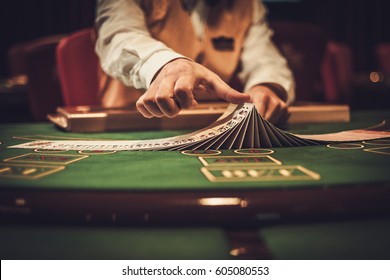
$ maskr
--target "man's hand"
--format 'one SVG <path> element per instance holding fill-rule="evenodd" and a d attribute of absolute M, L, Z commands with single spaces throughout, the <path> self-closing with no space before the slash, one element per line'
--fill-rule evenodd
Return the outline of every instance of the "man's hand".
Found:
<path fill-rule="evenodd" d="M 286 103 L 273 91 L 269 87 L 261 85 L 258 85 L 251 88 L 248 93 L 251 98 L 250 102 L 254 103 L 256 108 L 260 115 L 270 122 L 274 124 L 282 123 L 286 121 L 288 117 L 288 111 Z"/>
<path fill-rule="evenodd" d="M 250 102 L 250 95 L 238 92 L 230 87 L 217 75 L 203 66 L 199 64 L 186 59 L 176 59 L 166 64 L 156 76 L 150 87 L 138 100 L 136 104 L 138 110 L 143 116 L 148 118 L 165 116 L 170 117 L 174 117 L 179 113 L 181 109 L 188 109 L 197 105 L 197 101 L 194 98 L 194 93 L 212 94 L 228 102 L 237 104 L 241 103 Z"/>

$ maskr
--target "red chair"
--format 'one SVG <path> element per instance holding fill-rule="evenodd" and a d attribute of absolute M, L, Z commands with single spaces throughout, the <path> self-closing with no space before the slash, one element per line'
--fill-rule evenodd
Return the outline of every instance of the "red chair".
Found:
<path fill-rule="evenodd" d="M 286 58 L 291 69 L 294 74 L 296 85 L 296 101 L 320 101 L 323 97 L 320 68 L 325 51 L 328 38 L 322 29 L 310 24 L 297 22 L 285 21 L 273 21 L 269 24 L 274 31 L 273 40 L 285 58 Z"/>
<path fill-rule="evenodd" d="M 386 76 L 390 76 L 390 43 L 380 43 L 375 49 L 375 53 L 377 61 L 378 64 L 380 69 Z"/>
<path fill-rule="evenodd" d="M 273 40 L 281 52 L 286 58 L 290 67 L 294 74 L 296 85 L 296 101 L 313 101 L 344 102 L 348 100 L 350 83 L 352 72 L 352 60 L 350 48 L 343 44 L 330 41 L 325 32 L 317 26 L 306 23 L 286 21 L 274 21 L 269 24 L 274 31 Z"/>
<path fill-rule="evenodd" d="M 328 43 L 321 69 L 322 75 L 325 98 L 326 101 L 335 103 L 336 102 L 345 102 L 350 103 L 352 98 L 351 82 L 353 74 L 352 54 L 350 48 L 345 44 L 338 42 L 330 41 Z"/>
<path fill-rule="evenodd" d="M 63 99 L 66 106 L 87 105 L 99 105 L 99 100 L 98 95 L 99 89 L 98 68 L 99 70 L 98 58 L 94 50 L 94 34 L 92 29 L 85 29 L 74 33 L 69 36 L 62 39 L 58 45 L 56 50 L 57 68 L 58 73 L 62 90 Z"/>

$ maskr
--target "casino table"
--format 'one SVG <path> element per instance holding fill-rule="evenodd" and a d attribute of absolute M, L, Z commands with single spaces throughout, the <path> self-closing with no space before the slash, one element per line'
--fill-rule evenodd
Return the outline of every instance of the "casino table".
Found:
<path fill-rule="evenodd" d="M 87 134 L 63 132 L 49 123 L 0 124 L 0 255 L 2 259 L 233 259 L 257 258 L 294 259 L 388 259 L 390 255 L 390 171 L 390 140 L 357 142 L 352 145 L 330 146 L 325 145 L 287 148 L 273 148 L 268 151 L 248 150 L 244 151 L 222 150 L 214 153 L 202 151 L 195 155 L 172 151 L 45 151 L 37 149 L 16 149 L 9 146 L 36 140 L 96 139 L 103 140 L 126 140 L 159 138 L 183 134 L 185 131 L 151 131 L 92 133 Z M 390 111 L 374 112 L 353 112 L 350 123 L 296 124 L 282 128 L 300 134 L 324 133 L 368 127 L 390 117 Z M 249 176 L 250 172 L 263 175 Z"/>

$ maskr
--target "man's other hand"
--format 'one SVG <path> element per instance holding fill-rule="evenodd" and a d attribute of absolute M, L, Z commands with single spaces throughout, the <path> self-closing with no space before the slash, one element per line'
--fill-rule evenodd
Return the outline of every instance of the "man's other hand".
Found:
<path fill-rule="evenodd" d="M 250 89 L 248 93 L 250 96 L 251 100 L 250 102 L 254 103 L 256 108 L 260 115 L 270 122 L 274 124 L 282 123 L 286 121 L 288 117 L 288 109 L 286 103 L 273 91 L 269 87 L 262 85 L 257 85 Z"/>
<path fill-rule="evenodd" d="M 136 104 L 138 110 L 145 118 L 160 117 L 166 116 L 169 117 L 174 117 L 179 113 L 181 109 L 188 109 L 197 105 L 197 101 L 194 98 L 194 93 L 208 94 L 212 94 L 230 103 L 240 104 L 251 101 L 250 94 L 240 93 L 229 86 L 217 75 L 203 66 L 187 59 L 180 58 L 167 63 L 157 74 L 149 89 L 139 98 Z"/>

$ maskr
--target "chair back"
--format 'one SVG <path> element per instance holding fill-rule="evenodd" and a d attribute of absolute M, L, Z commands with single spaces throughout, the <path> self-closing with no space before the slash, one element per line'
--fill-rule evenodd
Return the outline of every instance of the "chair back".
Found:
<path fill-rule="evenodd" d="M 66 106 L 91 105 L 95 105 L 99 104 L 98 91 L 99 93 L 98 68 L 98 58 L 94 50 L 93 30 L 89 28 L 78 31 L 62 39 L 58 45 L 56 50 L 57 68 L 61 86 L 64 102 Z"/>
<path fill-rule="evenodd" d="M 269 24 L 274 31 L 273 40 L 287 60 L 290 67 L 294 74 L 296 85 L 296 101 L 303 101 L 350 102 L 350 87 L 352 75 L 352 57 L 350 48 L 345 44 L 329 40 L 327 33 L 320 27 L 307 23 L 288 21 L 274 21 Z"/>
<path fill-rule="evenodd" d="M 25 69 L 28 79 L 28 94 L 31 112 L 32 117 L 34 121 L 47 121 L 47 114 L 55 112 L 56 107 L 63 105 L 62 97 L 56 69 L 55 49 L 58 43 L 63 36 L 59 35 L 57 36 L 50 36 L 41 38 L 26 44 L 23 49 L 23 55 L 25 62 Z"/>
<path fill-rule="evenodd" d="M 325 33 L 322 29 L 311 24 L 289 21 L 271 21 L 270 26 L 274 31 L 273 40 L 282 54 L 287 60 L 290 67 L 294 75 L 296 84 L 296 101 L 310 101 L 321 100 L 323 96 L 321 71 L 320 70 L 328 39 Z"/>
<path fill-rule="evenodd" d="M 322 75 L 325 98 L 326 102 L 339 103 L 341 102 L 346 103 L 350 103 L 352 100 L 352 96 L 351 82 L 353 74 L 353 62 L 351 48 L 342 42 L 328 41 L 327 47 L 321 71 L 322 71 Z"/>
<path fill-rule="evenodd" d="M 386 76 L 390 76 L 390 43 L 382 43 L 378 45 L 377 45 L 375 49 L 375 53 L 378 65 L 380 69 Z"/>

